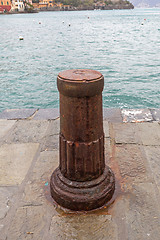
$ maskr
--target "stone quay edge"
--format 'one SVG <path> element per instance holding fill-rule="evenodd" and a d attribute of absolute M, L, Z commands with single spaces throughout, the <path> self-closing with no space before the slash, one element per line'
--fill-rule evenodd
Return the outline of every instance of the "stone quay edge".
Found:
<path fill-rule="evenodd" d="M 134 123 L 139 122 L 147 122 L 160 121 L 160 109 L 128 109 L 108 108 L 104 108 L 103 111 L 103 119 L 108 121 L 111 122 L 125 122 L 123 123 L 132 122 Z M 31 119 L 36 120 L 54 120 L 58 118 L 59 116 L 59 109 L 57 108 L 50 108 L 48 109 L 7 109 L 1 112 L 0 113 L 0 119 L 17 120 Z"/>

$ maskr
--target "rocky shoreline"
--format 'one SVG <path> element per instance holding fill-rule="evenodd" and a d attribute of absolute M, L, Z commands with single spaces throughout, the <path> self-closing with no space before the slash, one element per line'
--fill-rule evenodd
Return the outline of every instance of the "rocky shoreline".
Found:
<path fill-rule="evenodd" d="M 64 7 L 66 6 L 59 8 L 61 7 L 56 7 L 42 8 L 37 10 L 42 11 L 77 11 L 94 10 L 117 10 L 130 9 L 134 9 L 134 6 L 130 3 L 125 5 L 121 4 L 112 4 L 105 6 L 96 6 L 98 7 L 92 6 L 82 6 L 76 7 L 70 6 Z"/>
<path fill-rule="evenodd" d="M 36 13 L 40 12 L 36 9 L 32 9 L 34 10 L 26 11 L 15 11 L 3 12 L 5 13 L 0 12 L 0 14 L 6 15 L 11 14 L 25 14 L 32 13 Z"/>

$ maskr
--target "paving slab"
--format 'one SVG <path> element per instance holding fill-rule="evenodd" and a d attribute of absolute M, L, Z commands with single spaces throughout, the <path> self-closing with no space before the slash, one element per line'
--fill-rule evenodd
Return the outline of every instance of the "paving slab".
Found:
<path fill-rule="evenodd" d="M 4 224 L 0 224 L 0 233 L 1 233 L 4 227 Z"/>
<path fill-rule="evenodd" d="M 159 201 L 157 201 L 155 189 L 155 185 L 149 182 L 147 183 L 141 183 L 137 185 L 134 185 L 132 191 L 130 195 L 128 209 L 126 209 L 126 221 L 127 225 L 128 239 L 133 240 L 139 240 L 146 239 L 159 240 L 160 224 L 160 220 Z"/>
<path fill-rule="evenodd" d="M 122 109 L 121 114 L 122 112 L 123 122 L 148 122 L 153 121 L 153 118 L 151 113 L 149 109 Z"/>
<path fill-rule="evenodd" d="M 6 144 L 1 146 L 0 149 L 0 167 L 1 165 L 0 172 L 0 185 L 3 186 L 9 186 L 21 184 L 25 177 L 27 173 L 33 159 L 38 149 L 39 145 L 38 143 L 29 143 L 27 144 Z"/>
<path fill-rule="evenodd" d="M 123 187 L 126 192 L 129 190 L 133 183 L 140 183 L 145 181 L 150 178 L 148 172 L 148 166 L 144 156 L 139 145 L 130 144 L 126 144 L 124 145 L 116 146 L 115 160 L 118 162 L 120 174 L 121 174 L 121 178 L 123 183 Z"/>
<path fill-rule="evenodd" d="M 136 124 L 128 123 L 114 123 L 113 125 L 114 135 L 116 144 L 123 144 L 121 143 L 130 144 L 136 144 L 140 143 L 140 140 L 137 134 L 137 132 L 138 128 Z"/>
<path fill-rule="evenodd" d="M 0 139 L 2 139 L 9 131 L 14 125 L 16 121 L 14 120 L 4 120 L 0 119 Z"/>
<path fill-rule="evenodd" d="M 150 166 L 152 175 L 155 181 L 157 189 L 158 189 L 158 193 L 160 196 L 160 147 L 158 146 L 145 146 L 144 148 L 147 158 L 148 161 Z"/>
<path fill-rule="evenodd" d="M 7 240 L 21 240 L 25 239 L 29 240 L 31 239 L 38 240 L 43 239 L 43 231 L 45 230 L 45 226 L 47 219 L 46 220 L 47 215 L 46 212 L 46 208 L 45 208 L 41 206 L 34 206 L 36 207 L 30 206 L 25 206 L 27 207 L 22 207 L 18 208 L 12 221 L 10 225 L 9 230 L 7 234 Z"/>
<path fill-rule="evenodd" d="M 49 133 L 53 135 L 59 135 L 60 129 L 60 119 L 55 119 L 57 120 L 50 120 L 49 123 L 50 121 L 49 129 Z"/>
<path fill-rule="evenodd" d="M 17 189 L 17 187 L 0 187 L 0 220 L 5 218 L 7 214 L 7 213 L 12 205 L 13 204 L 15 204 L 12 202 L 12 198 L 15 193 L 16 193 Z"/>
<path fill-rule="evenodd" d="M 58 239 L 67 240 L 73 239 L 76 240 L 80 239 L 89 240 L 97 239 L 98 240 L 102 240 L 107 239 L 114 240 L 118 239 L 117 236 L 116 228 L 115 224 L 112 220 L 112 216 L 110 215 L 103 215 L 82 214 L 78 215 L 66 216 L 59 217 L 61 216 L 54 216 L 52 219 L 50 229 L 50 233 L 53 237 L 51 238 L 54 240 Z"/>
<path fill-rule="evenodd" d="M 49 151 L 58 150 L 59 148 L 59 135 L 55 135 L 49 134 L 48 135 L 44 137 L 44 144 L 42 144 L 41 149 L 41 151 Z"/>
<path fill-rule="evenodd" d="M 145 239 L 159 240 L 160 224 L 160 207 L 159 203 L 160 197 L 160 170 L 159 165 L 160 145 L 159 147 L 160 137 L 159 133 L 160 127 L 159 122 L 125 123 L 104 120 L 105 144 L 105 160 L 115 173 L 116 181 L 116 191 L 111 201 L 100 209 L 88 212 L 75 212 L 62 208 L 51 198 L 50 191 L 50 178 L 53 171 L 59 164 L 59 152 L 58 148 L 59 128 L 60 121 L 58 120 L 19 120 L 10 125 L 3 122 L 6 127 L 1 138 L 0 157 L 0 240 L 19 240 L 23 239 L 46 240 L 106 240 L 147 240 Z"/>
<path fill-rule="evenodd" d="M 108 121 L 103 121 L 103 126 L 105 138 L 109 138 L 110 134 L 109 133 L 109 125 Z"/>
<path fill-rule="evenodd" d="M 160 109 L 150 109 L 150 110 L 152 114 L 154 122 L 155 121 L 160 121 Z"/>
<path fill-rule="evenodd" d="M 114 203 L 108 210 L 109 214 L 113 215 L 112 216 L 112 220 L 116 223 L 116 227 L 118 238 L 118 240 L 128 240 L 128 234 L 126 218 L 126 211 L 128 210 L 129 202 L 129 195 L 122 195 L 122 194 L 118 196 L 117 195 L 114 201 Z"/>
<path fill-rule="evenodd" d="M 58 150 L 59 148 L 59 140 L 60 124 L 60 120 L 58 119 L 56 120 L 51 120 L 49 121 L 49 125 L 48 130 L 43 139 L 43 143 L 41 147 L 41 151 L 49 151 Z"/>
<path fill-rule="evenodd" d="M 40 204 L 44 202 L 46 202 L 46 197 L 44 193 L 48 188 L 49 187 L 50 179 L 52 172 L 58 167 L 59 163 L 59 156 L 58 151 L 43 151 L 45 152 L 41 152 L 39 157 L 28 180 L 24 190 L 23 203 L 24 205 L 29 204 L 33 205 Z"/>
<path fill-rule="evenodd" d="M 16 119 L 25 119 L 29 118 L 35 113 L 37 109 L 8 109 L 4 110 L 1 114 L 0 112 L 0 119 L 9 119 L 7 120 Z"/>
<path fill-rule="evenodd" d="M 4 138 L 4 142 L 7 143 L 17 143 L 22 142 L 20 143 L 35 142 L 40 142 L 45 135 L 46 132 L 48 127 L 49 123 L 48 121 L 38 120 L 20 120 L 16 122 L 14 128 L 11 132 L 9 136 L 6 138 Z"/>
<path fill-rule="evenodd" d="M 111 147 L 110 140 L 109 138 L 105 138 L 104 144 L 105 152 L 105 160 L 107 165 L 111 164 L 110 163 L 110 161 L 109 161 L 112 155 L 112 151 Z"/>
<path fill-rule="evenodd" d="M 57 108 L 53 108 L 55 109 L 39 109 L 36 113 L 33 119 L 36 120 L 42 120 L 49 119 L 53 119 L 53 120 L 58 118 L 59 116 L 59 109 Z"/>
<path fill-rule="evenodd" d="M 155 145 L 160 146 L 160 124 L 157 123 L 159 122 L 154 122 L 152 123 L 142 123 L 138 124 L 138 130 L 137 132 L 139 136 L 140 139 L 141 137 L 141 141 L 143 145 L 148 145 L 153 146 Z"/>
<path fill-rule="evenodd" d="M 122 118 L 121 111 L 120 109 L 112 108 L 104 108 L 103 111 L 103 119 L 110 122 L 118 122 L 116 123 L 122 122 Z"/>

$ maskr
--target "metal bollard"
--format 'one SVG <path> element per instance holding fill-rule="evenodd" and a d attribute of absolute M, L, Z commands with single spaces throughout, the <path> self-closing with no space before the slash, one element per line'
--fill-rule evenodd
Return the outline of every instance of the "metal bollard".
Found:
<path fill-rule="evenodd" d="M 92 70 L 85 70 L 69 70 L 59 73 L 57 80 L 58 89 L 60 93 L 60 132 L 59 136 L 60 146 L 59 153 L 60 151 L 60 160 L 59 167 L 52 173 L 50 184 L 51 194 L 57 203 L 66 208 L 73 210 L 90 210 L 100 207 L 110 200 L 114 192 L 115 186 L 115 180 L 114 175 L 109 167 L 105 165 L 104 150 L 104 137 L 103 126 L 102 103 L 102 94 L 104 83 L 104 77 L 100 72 Z"/>

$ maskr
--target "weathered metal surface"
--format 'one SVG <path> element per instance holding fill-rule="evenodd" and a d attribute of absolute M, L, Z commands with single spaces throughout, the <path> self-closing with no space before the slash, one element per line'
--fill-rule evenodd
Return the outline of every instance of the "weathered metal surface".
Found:
<path fill-rule="evenodd" d="M 52 174 L 51 181 L 51 195 L 59 204 L 67 208 L 75 210 L 90 210 L 102 206 L 106 201 L 110 200 L 113 194 L 115 186 L 114 176 L 111 170 L 107 167 L 105 167 L 104 152 L 103 114 L 102 113 L 102 94 L 104 83 L 104 79 L 101 73 L 91 70 L 70 70 L 60 73 L 57 79 L 57 83 L 60 94 L 60 164 L 58 169 Z"/>
<path fill-rule="evenodd" d="M 61 72 L 58 76 L 57 81 L 57 83 L 58 89 L 61 94 L 65 95 L 65 96 L 78 98 L 78 97 L 82 98 L 83 97 L 89 97 L 93 96 L 98 95 L 102 92 L 104 85 L 104 79 L 101 73 L 97 71 L 89 70 L 69 70 Z"/>
<path fill-rule="evenodd" d="M 110 200 L 114 192 L 114 187 L 115 181 L 114 176 L 111 170 L 106 166 L 105 170 L 101 176 L 91 181 L 77 182 L 79 181 L 72 181 L 64 177 L 60 171 L 58 167 L 52 175 L 51 180 L 51 192 L 52 196 L 55 200 L 58 203 L 64 207 L 69 208 L 69 209 L 78 211 L 85 210 L 87 211 L 90 210 L 103 206 L 106 202 Z"/>

